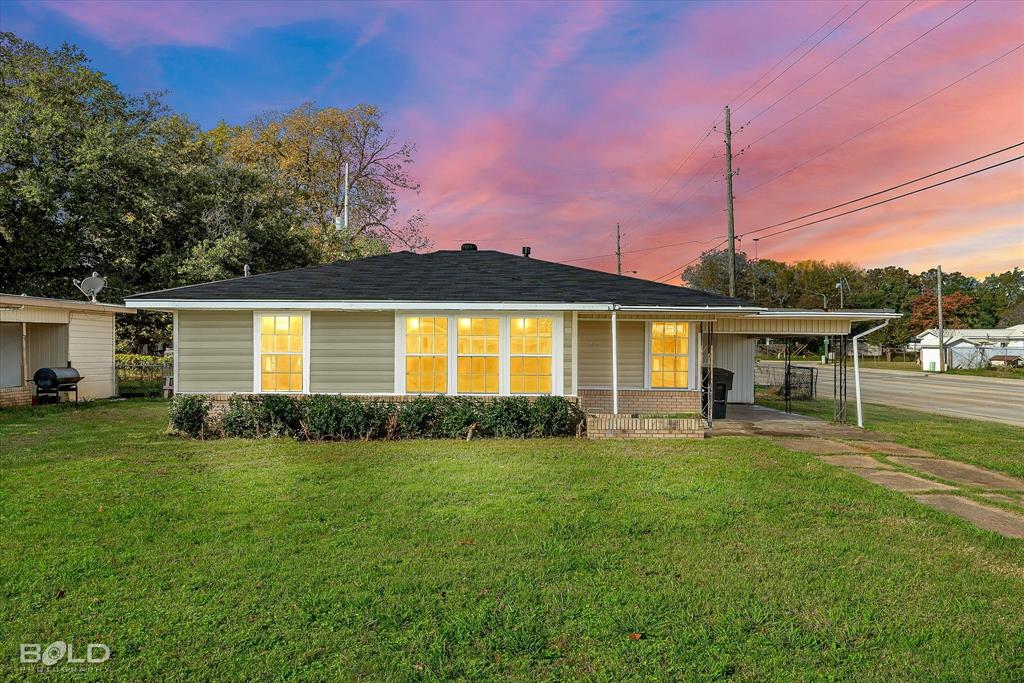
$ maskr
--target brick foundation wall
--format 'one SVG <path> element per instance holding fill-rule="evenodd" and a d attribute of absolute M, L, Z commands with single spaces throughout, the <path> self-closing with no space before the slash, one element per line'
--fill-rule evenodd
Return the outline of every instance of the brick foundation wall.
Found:
<path fill-rule="evenodd" d="M 13 388 L 6 388 L 0 389 L 0 408 L 32 405 L 33 391 L 27 387 L 15 387 Z"/>
<path fill-rule="evenodd" d="M 618 406 L 620 414 L 647 414 L 700 413 L 700 391 L 649 390 L 619 389 Z M 612 393 L 610 389 L 581 389 L 577 390 L 580 404 L 587 413 L 612 413 Z"/>
<path fill-rule="evenodd" d="M 660 418 L 636 417 L 621 414 L 617 415 L 602 414 L 587 416 L 587 437 L 592 439 L 629 438 L 703 438 L 705 434 L 703 422 L 700 418 Z"/>

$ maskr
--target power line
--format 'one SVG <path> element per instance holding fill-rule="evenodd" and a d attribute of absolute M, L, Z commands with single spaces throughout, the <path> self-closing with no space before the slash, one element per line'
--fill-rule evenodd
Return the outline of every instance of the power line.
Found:
<path fill-rule="evenodd" d="M 895 57 L 914 44 L 949 21 L 974 4 L 978 0 L 971 1 L 897 50 L 830 93 L 785 122 L 760 136 L 748 145 L 749 148 L 790 124 L 819 106 L 880 66 Z M 768 110 L 765 109 L 754 117 L 758 116 Z"/>
<path fill-rule="evenodd" d="M 703 240 L 691 240 L 680 242 L 659 245 L 651 247 L 631 250 L 623 250 L 621 254 L 628 254 L 643 253 L 657 250 L 665 248 L 695 244 L 705 244 L 719 238 L 712 238 Z M 557 263 L 572 263 L 614 257 L 617 253 L 613 253 L 590 256 L 563 260 Z"/>
<path fill-rule="evenodd" d="M 1024 47 L 1024 42 L 958 79 L 920 99 L 908 106 L 892 114 L 861 131 L 826 149 L 819 153 L 781 173 L 753 186 L 740 196 L 745 196 L 766 185 L 779 179 L 838 148 L 867 133 L 953 87 L 981 71 L 993 65 L 1011 54 Z"/>
<path fill-rule="evenodd" d="M 917 0 L 911 0 L 903 6 L 855 43 L 841 53 L 827 64 L 816 71 L 810 76 L 798 85 L 780 97 L 749 119 L 745 125 L 749 124 L 773 108 L 782 101 L 800 89 L 809 82 L 815 78 L 857 47 L 890 22 L 897 16 L 912 5 Z"/>
<path fill-rule="evenodd" d="M 1019 160 L 1024 159 L 1024 154 L 1013 158 L 930 185 L 867 205 L 831 216 L 777 231 L 760 237 L 759 239 L 766 239 L 771 237 L 807 227 L 874 207 L 931 189 L 987 171 Z"/>
<path fill-rule="evenodd" d="M 701 258 L 705 252 L 702 252 L 686 263 L 671 270 L 655 280 L 657 282 L 662 282 L 674 276 L 677 271 L 684 271 L 689 266 Z M 706 251 L 713 251 L 724 244 L 728 240 L 722 240 L 708 250 Z"/>
<path fill-rule="evenodd" d="M 868 4 L 869 0 L 865 0 L 862 4 L 809 48 L 795 60 L 771 80 L 754 93 L 746 98 L 746 99 L 734 108 L 739 110 L 776 81 L 809 54 L 836 31 L 848 22 L 852 17 L 858 13 Z"/>
<path fill-rule="evenodd" d="M 771 67 L 746 88 L 737 96 L 732 101 L 738 100 L 743 97 L 751 88 L 755 87 L 762 79 L 766 77 L 815 35 L 828 24 L 845 9 L 849 5 L 844 5 L 831 16 L 785 55 L 781 58 Z M 721 119 L 724 115 L 720 115 L 716 122 Z"/>
<path fill-rule="evenodd" d="M 891 191 L 964 166 L 1012 149 L 1024 146 L 1023 141 L 945 168 L 842 203 L 773 224 L 741 233 L 739 237 L 760 233 L 773 228 L 829 211 Z M 946 184 L 1023 158 L 1017 157 L 960 176 L 846 212 L 827 217 L 758 238 L 762 239 L 795 229 L 817 224 L 837 218 Z M 719 240 L 712 250 L 725 242 L 723 235 L 703 240 L 691 240 L 657 245 L 645 248 L 626 251 L 622 253 L 643 253 L 668 248 L 696 244 L 705 244 Z M 567 263 L 613 257 L 614 253 L 565 260 L 559 263 Z M 680 267 L 666 274 L 670 275 Z"/>
<path fill-rule="evenodd" d="M 745 236 L 762 232 L 790 223 L 801 220 L 883 194 L 970 164 L 1018 147 L 1024 146 L 1024 141 L 1022 141 L 957 164 L 932 172 L 905 182 L 816 211 L 770 225 L 743 232 L 740 236 Z"/>

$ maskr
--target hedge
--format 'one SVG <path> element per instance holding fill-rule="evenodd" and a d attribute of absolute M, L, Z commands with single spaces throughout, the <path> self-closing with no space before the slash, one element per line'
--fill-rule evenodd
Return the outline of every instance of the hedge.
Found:
<path fill-rule="evenodd" d="M 574 401 L 562 397 L 544 396 L 532 400 L 522 397 L 475 398 L 446 396 L 418 397 L 406 402 L 356 398 L 333 395 L 317 395 L 301 398 L 284 395 L 265 394 L 261 395 L 232 395 L 223 414 L 213 415 L 211 400 L 201 395 L 176 395 L 170 406 L 171 428 L 178 433 L 195 438 L 218 436 L 249 438 L 288 436 L 301 440 L 325 441 L 329 440 L 492 437 L 515 438 L 580 436 L 584 428 L 585 415 Z"/>

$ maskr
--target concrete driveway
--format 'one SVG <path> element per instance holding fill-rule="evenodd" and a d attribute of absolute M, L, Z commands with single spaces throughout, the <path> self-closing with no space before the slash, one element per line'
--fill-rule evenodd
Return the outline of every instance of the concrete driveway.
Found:
<path fill-rule="evenodd" d="M 933 374 L 910 371 L 861 369 L 862 399 L 865 403 L 873 403 L 907 408 L 936 414 L 993 421 L 1024 427 L 1024 380 Z M 817 390 L 820 397 L 831 397 L 833 377 L 831 366 L 801 364 L 819 369 Z M 855 398 L 852 362 L 848 368 L 848 399 L 850 403 L 850 415 L 854 414 L 853 402 Z"/>

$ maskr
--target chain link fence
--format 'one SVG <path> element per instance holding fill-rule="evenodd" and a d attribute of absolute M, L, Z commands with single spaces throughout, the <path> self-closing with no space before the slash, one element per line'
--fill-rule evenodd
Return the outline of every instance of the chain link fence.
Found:
<path fill-rule="evenodd" d="M 779 364 L 757 363 L 755 367 L 755 384 L 760 387 L 764 387 L 785 398 L 788 387 L 789 398 L 797 400 L 811 400 L 816 398 L 817 392 L 816 387 L 818 375 L 818 368 L 795 366 L 789 367 L 788 384 L 785 365 Z"/>

